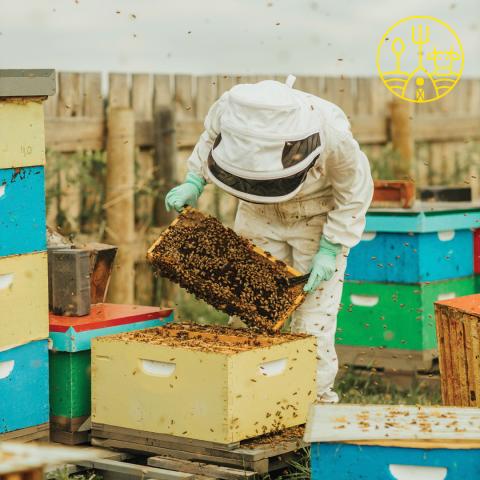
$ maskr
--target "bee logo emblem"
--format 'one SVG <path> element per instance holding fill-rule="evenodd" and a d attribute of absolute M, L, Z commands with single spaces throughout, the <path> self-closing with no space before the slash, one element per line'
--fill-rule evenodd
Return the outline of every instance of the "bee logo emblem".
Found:
<path fill-rule="evenodd" d="M 378 47 L 376 61 L 380 77 L 388 89 L 395 95 L 407 101 L 418 103 L 432 102 L 445 96 L 455 87 L 461 76 L 464 64 L 464 58 L 463 47 L 457 34 L 448 24 L 436 18 L 428 16 L 412 16 L 401 20 L 388 29 L 383 36 Z"/>

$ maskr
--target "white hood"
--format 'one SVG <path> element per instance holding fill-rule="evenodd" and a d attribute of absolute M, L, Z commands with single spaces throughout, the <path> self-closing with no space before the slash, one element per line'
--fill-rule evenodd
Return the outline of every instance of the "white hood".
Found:
<path fill-rule="evenodd" d="M 293 197 L 300 189 L 310 168 L 323 149 L 318 115 L 309 99 L 309 95 L 291 88 L 295 77 L 289 77 L 286 84 L 271 80 L 267 80 L 254 84 L 242 84 L 235 86 L 225 95 L 219 126 L 219 134 L 210 153 L 207 169 L 210 180 L 221 188 L 236 196 L 252 202 L 269 203 L 283 201 Z M 305 140 L 304 148 L 298 154 L 288 157 L 289 148 L 294 142 Z M 315 142 L 308 139 L 315 135 Z"/>

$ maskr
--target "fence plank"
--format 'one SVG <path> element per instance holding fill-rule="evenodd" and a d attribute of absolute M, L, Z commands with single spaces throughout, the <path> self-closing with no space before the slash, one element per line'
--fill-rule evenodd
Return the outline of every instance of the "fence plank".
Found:
<path fill-rule="evenodd" d="M 410 102 L 406 102 L 401 99 L 396 99 L 391 102 L 391 134 L 393 147 L 400 155 L 401 161 L 394 161 L 392 168 L 396 178 L 401 179 L 410 178 L 412 174 L 413 146 L 413 139 L 411 123 L 411 116 L 412 110 Z"/>
<path fill-rule="evenodd" d="M 202 122 L 209 109 L 218 97 L 218 92 L 217 77 L 212 75 L 210 76 L 201 76 L 197 78 L 196 110 L 196 118 Z"/>
<path fill-rule="evenodd" d="M 110 302 L 117 303 L 134 303 L 134 259 L 131 246 L 134 242 L 135 231 L 134 220 L 134 130 L 135 126 L 133 110 L 125 108 L 110 108 L 108 121 L 109 135 L 107 145 L 107 169 L 106 192 L 106 225 L 107 241 L 118 246 L 118 253 L 109 289 L 108 297 Z"/>
<path fill-rule="evenodd" d="M 84 122 L 83 126 L 87 126 L 91 128 L 90 132 L 86 132 L 72 125 L 71 133 L 76 132 L 78 137 L 85 139 L 92 138 L 92 143 L 84 150 L 104 150 L 106 133 L 105 130 L 104 107 L 102 88 L 102 78 L 100 73 L 96 72 L 84 73 L 83 84 L 83 94 L 84 98 L 83 113 L 84 117 L 79 118 Z M 93 184 L 90 182 L 81 189 L 82 212 L 91 212 L 95 211 L 100 196 L 97 185 L 101 183 L 102 179 L 101 174 L 92 164 L 84 166 L 89 169 L 90 176 L 96 180 Z M 98 232 L 99 229 L 98 220 L 91 215 L 82 215 L 82 223 L 81 228 L 83 232 Z"/>
<path fill-rule="evenodd" d="M 154 153 L 152 148 L 137 148 L 136 156 L 135 203 L 135 219 L 137 236 L 144 237 L 146 232 L 153 224 L 153 214 L 155 191 L 152 192 L 153 178 Z M 147 74 L 133 74 L 132 79 L 132 90 L 131 99 L 136 121 L 146 121 L 153 122 L 153 112 L 154 86 L 153 77 Z M 151 267 L 147 264 L 144 253 L 141 260 L 135 263 L 135 303 L 147 305 L 152 303 L 154 292 L 154 280 Z"/>
<path fill-rule="evenodd" d="M 61 167 L 59 174 L 60 191 L 59 208 L 64 218 L 61 222 L 61 226 L 65 232 L 79 232 L 79 226 L 81 207 L 81 193 L 80 186 L 78 181 L 80 169 L 75 155 L 71 154 L 60 157 Z M 63 72 L 59 74 L 59 91 L 57 109 L 57 115 L 60 117 L 78 117 L 83 116 L 83 79 L 82 75 L 78 73 Z"/>
<path fill-rule="evenodd" d="M 104 110 L 102 88 L 102 83 L 101 74 L 93 72 L 91 73 L 85 73 L 83 81 L 84 87 L 83 91 L 84 99 L 83 115 L 86 117 L 92 117 L 102 119 L 104 118 Z"/>
<path fill-rule="evenodd" d="M 136 197 L 136 222 L 139 228 L 146 228 L 152 224 L 153 212 L 153 197 L 149 190 L 149 186 L 151 183 L 153 171 L 153 153 L 150 148 L 140 148 L 137 152 L 137 172 L 135 185 L 137 194 Z M 134 112 L 136 121 L 153 121 L 153 79 L 150 75 L 142 74 L 134 74 L 132 77 L 132 108 Z"/>
<path fill-rule="evenodd" d="M 173 99 L 173 94 L 172 79 L 170 75 L 154 75 L 154 107 L 156 108 L 164 106 L 169 106 L 173 105 L 174 97 Z"/>
<path fill-rule="evenodd" d="M 109 85 L 108 102 L 109 108 L 117 108 L 121 107 L 126 108 L 130 106 L 130 94 L 128 81 L 129 79 L 127 74 L 117 73 L 109 73 Z"/>

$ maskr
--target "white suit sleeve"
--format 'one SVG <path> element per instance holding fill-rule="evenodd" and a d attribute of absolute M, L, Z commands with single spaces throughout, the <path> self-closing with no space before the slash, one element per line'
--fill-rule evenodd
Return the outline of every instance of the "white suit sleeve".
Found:
<path fill-rule="evenodd" d="M 326 239 L 333 243 L 343 245 L 350 248 L 356 245 L 360 240 L 365 227 L 367 210 L 371 202 L 373 194 L 373 182 L 367 157 L 360 149 L 358 142 L 354 139 L 348 125 L 346 118 L 341 119 L 337 117 L 340 123 L 341 128 L 332 127 L 328 129 L 328 136 L 327 141 L 330 145 L 329 154 L 325 161 L 325 173 L 331 183 L 335 208 L 329 212 L 323 233 Z"/>
<path fill-rule="evenodd" d="M 214 142 L 220 131 L 221 115 L 228 91 L 214 103 L 210 108 L 205 118 L 204 125 L 205 130 L 201 135 L 187 161 L 188 171 L 193 172 L 205 179 L 208 182 L 208 178 L 205 167 L 208 159 L 209 154 Z"/>

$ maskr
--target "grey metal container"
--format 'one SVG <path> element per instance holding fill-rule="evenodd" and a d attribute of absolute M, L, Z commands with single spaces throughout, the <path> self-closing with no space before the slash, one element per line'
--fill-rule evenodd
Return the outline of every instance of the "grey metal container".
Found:
<path fill-rule="evenodd" d="M 80 249 L 53 249 L 49 251 L 49 258 L 51 279 L 50 280 L 52 296 L 52 302 L 51 309 L 55 314 L 69 316 L 81 316 L 89 314 L 91 305 L 90 294 L 90 255 L 89 251 Z"/>

